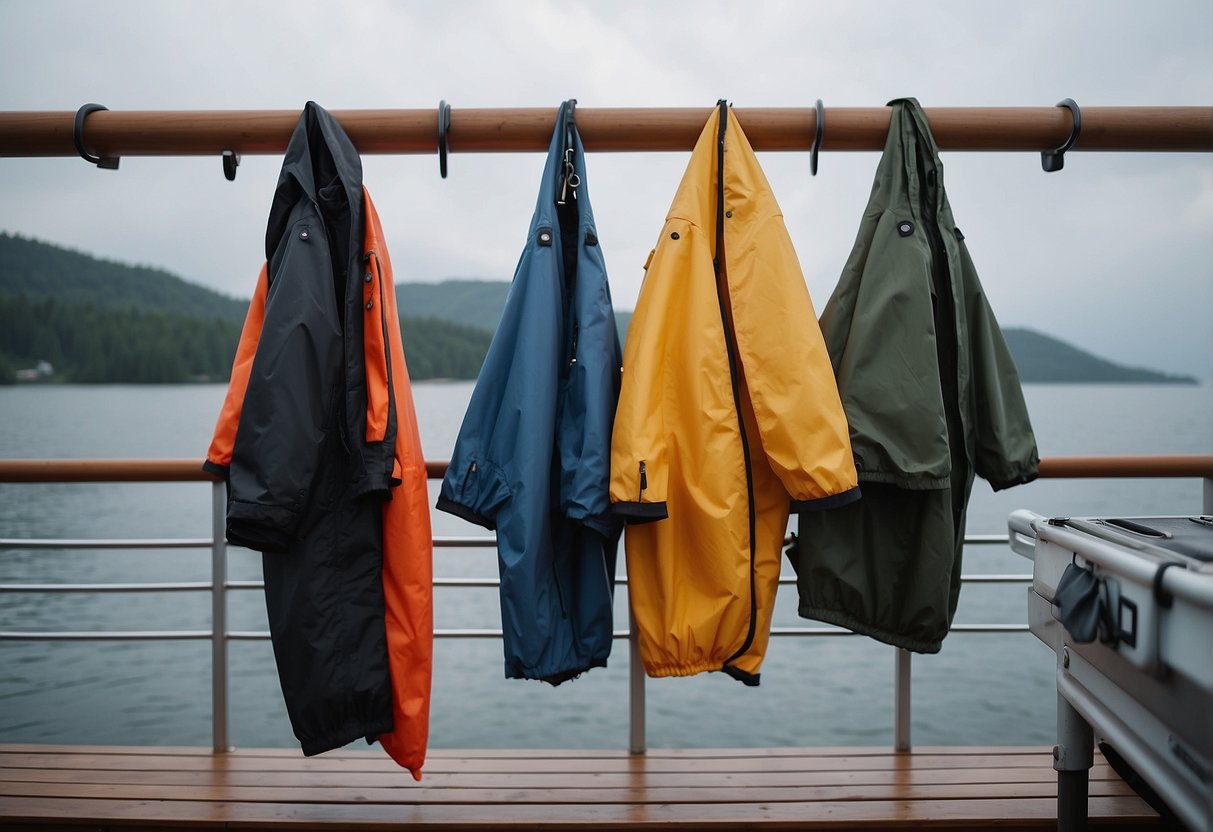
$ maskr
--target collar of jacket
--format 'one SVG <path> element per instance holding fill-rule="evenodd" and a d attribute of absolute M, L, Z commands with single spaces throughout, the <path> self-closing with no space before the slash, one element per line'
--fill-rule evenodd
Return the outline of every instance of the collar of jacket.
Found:
<path fill-rule="evenodd" d="M 578 209 L 579 227 L 594 230 L 594 220 L 590 205 L 584 161 L 584 148 L 571 114 L 574 101 L 565 101 L 560 106 L 549 147 L 530 230 L 532 238 L 540 228 L 557 229 L 556 202 L 560 197 L 562 180 L 565 169 L 565 146 L 573 148 L 572 160 L 574 170 L 580 180 L 576 191 L 578 195 L 575 203 Z M 578 233 L 579 229 L 562 229 L 567 233 Z M 575 200 L 570 189 L 567 201 Z"/>
<path fill-rule="evenodd" d="M 295 203 L 301 194 L 321 207 L 321 192 L 337 181 L 348 203 L 350 217 L 349 248 L 351 258 L 358 256 L 361 232 L 362 168 L 359 154 L 343 128 L 329 112 L 312 100 L 305 105 L 288 144 L 270 212 L 266 236 L 266 259 L 271 260 L 290 218 Z M 327 181 L 317 182 L 317 172 Z"/>
<path fill-rule="evenodd" d="M 740 221 L 758 222 L 781 213 L 761 166 L 731 107 L 728 107 L 724 138 L 724 195 L 730 218 L 735 217 Z M 697 142 L 666 219 L 680 219 L 693 223 L 710 236 L 715 251 L 717 187 L 717 147 L 722 107 L 714 108 Z"/>
<path fill-rule="evenodd" d="M 884 150 L 877 169 L 877 182 L 893 189 L 887 195 L 889 207 L 897 209 L 898 196 L 909 201 L 905 207 L 915 214 L 918 222 L 932 222 L 951 230 L 954 224 L 944 185 L 944 167 L 923 109 L 915 98 L 892 99 L 888 104 L 893 110 Z M 933 198 L 936 212 L 930 217 L 920 215 L 920 207 Z"/>

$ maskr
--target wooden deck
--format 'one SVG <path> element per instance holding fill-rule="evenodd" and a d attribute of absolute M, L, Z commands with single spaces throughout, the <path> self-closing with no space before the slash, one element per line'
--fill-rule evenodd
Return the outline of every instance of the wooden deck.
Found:
<path fill-rule="evenodd" d="M 1055 781 L 1050 748 L 922 748 L 902 755 L 883 748 L 800 748 L 652 751 L 640 758 L 621 751 L 541 750 L 432 751 L 419 784 L 377 750 L 335 752 L 308 759 L 288 749 L 244 749 L 217 756 L 202 748 L 21 745 L 0 745 L 0 829 L 88 827 L 110 829 L 159 827 L 500 829 L 789 828 L 899 828 L 1042 829 L 1055 827 Z M 1158 818 L 1098 755 L 1091 776 L 1089 809 L 1093 828 L 1156 828 Z"/>

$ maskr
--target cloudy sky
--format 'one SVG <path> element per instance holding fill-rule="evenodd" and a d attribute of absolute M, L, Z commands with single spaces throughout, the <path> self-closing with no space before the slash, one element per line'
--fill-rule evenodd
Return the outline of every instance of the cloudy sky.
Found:
<path fill-rule="evenodd" d="M 96 101 L 114 110 L 293 109 L 312 99 L 330 109 L 431 107 L 444 98 L 455 107 L 554 107 L 571 96 L 587 107 L 710 106 L 723 96 L 741 107 L 811 106 L 818 96 L 829 106 L 871 107 L 904 95 L 930 106 L 1048 106 L 1068 96 L 1082 105 L 1213 105 L 1213 4 L 1208 0 L 1055 2 L 696 2 L 350 2 L 203 2 L 0 0 L 0 110 L 69 110 Z M 1213 154 L 1071 153 L 1062 172 L 1044 175 L 1036 153 L 949 153 L 944 154 L 949 198 L 1001 323 L 1044 330 L 1117 361 L 1213 378 Z M 0 159 L 0 228 L 120 261 L 157 266 L 232 295 L 248 297 L 263 255 L 265 219 L 281 159 L 270 155 L 245 157 L 235 184 L 223 179 L 219 158 L 126 158 L 117 172 L 97 170 L 78 158 Z M 452 154 L 448 180 L 439 179 L 436 156 L 364 156 L 365 177 L 384 221 L 400 281 L 434 281 L 455 277 L 509 279 L 526 234 L 543 160 L 540 154 Z M 818 177 L 809 177 L 807 152 L 761 155 L 820 311 L 849 253 L 879 154 L 823 153 Z M 647 253 L 655 240 L 689 154 L 594 154 L 588 161 L 588 180 L 617 308 L 633 307 Z"/>

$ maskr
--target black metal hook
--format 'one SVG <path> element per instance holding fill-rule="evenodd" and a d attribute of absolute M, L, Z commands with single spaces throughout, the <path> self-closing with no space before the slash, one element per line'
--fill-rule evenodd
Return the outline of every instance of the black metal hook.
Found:
<path fill-rule="evenodd" d="M 232 150 L 225 150 L 222 154 L 222 165 L 225 178 L 229 181 L 235 181 L 237 168 L 240 163 L 240 158 L 239 154 Z"/>
<path fill-rule="evenodd" d="M 1041 159 L 1042 169 L 1046 172 L 1055 172 L 1061 170 L 1064 165 L 1064 154 L 1071 149 L 1079 137 L 1081 129 L 1081 112 L 1079 107 L 1073 99 L 1067 98 L 1055 105 L 1059 107 L 1066 107 L 1072 114 L 1072 130 L 1066 142 L 1054 151 L 1041 151 Z"/>
<path fill-rule="evenodd" d="M 448 154 L 448 134 L 450 127 L 450 120 L 451 106 L 441 99 L 438 108 L 438 120 L 437 137 L 440 171 L 441 178 L 447 178 L 448 168 L 447 158 Z"/>
<path fill-rule="evenodd" d="M 815 105 L 816 113 L 815 136 L 811 147 L 810 164 L 811 175 L 816 176 L 818 168 L 818 155 L 822 141 L 824 132 L 824 107 L 821 99 L 817 99 Z"/>
<path fill-rule="evenodd" d="M 121 159 L 116 156 L 100 156 L 90 153 L 84 145 L 82 133 L 86 117 L 93 112 L 108 110 L 105 106 L 94 103 L 89 103 L 80 107 L 75 115 L 73 136 L 76 149 L 83 159 L 103 169 L 117 170 Z"/>
<path fill-rule="evenodd" d="M 568 99 L 565 104 L 566 118 L 566 123 L 565 146 L 566 150 L 573 148 L 573 139 L 575 128 L 575 111 L 577 103 L 577 99 Z"/>
<path fill-rule="evenodd" d="M 563 164 L 559 172 L 557 185 L 559 192 L 556 204 L 562 206 L 567 204 L 568 191 L 571 187 L 573 199 L 577 199 L 577 189 L 580 185 L 581 180 L 576 171 L 575 160 L 575 137 L 576 133 L 575 118 L 576 99 L 569 99 L 561 104 L 561 112 L 565 120 L 565 129 L 563 147 Z"/>

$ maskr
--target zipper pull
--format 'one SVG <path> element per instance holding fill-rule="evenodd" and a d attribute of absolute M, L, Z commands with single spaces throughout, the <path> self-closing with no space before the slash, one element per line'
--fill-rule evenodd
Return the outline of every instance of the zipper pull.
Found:
<path fill-rule="evenodd" d="M 647 484 L 646 466 L 645 461 L 641 460 L 639 464 L 640 491 L 642 492 L 647 489 L 648 482 Z"/>

